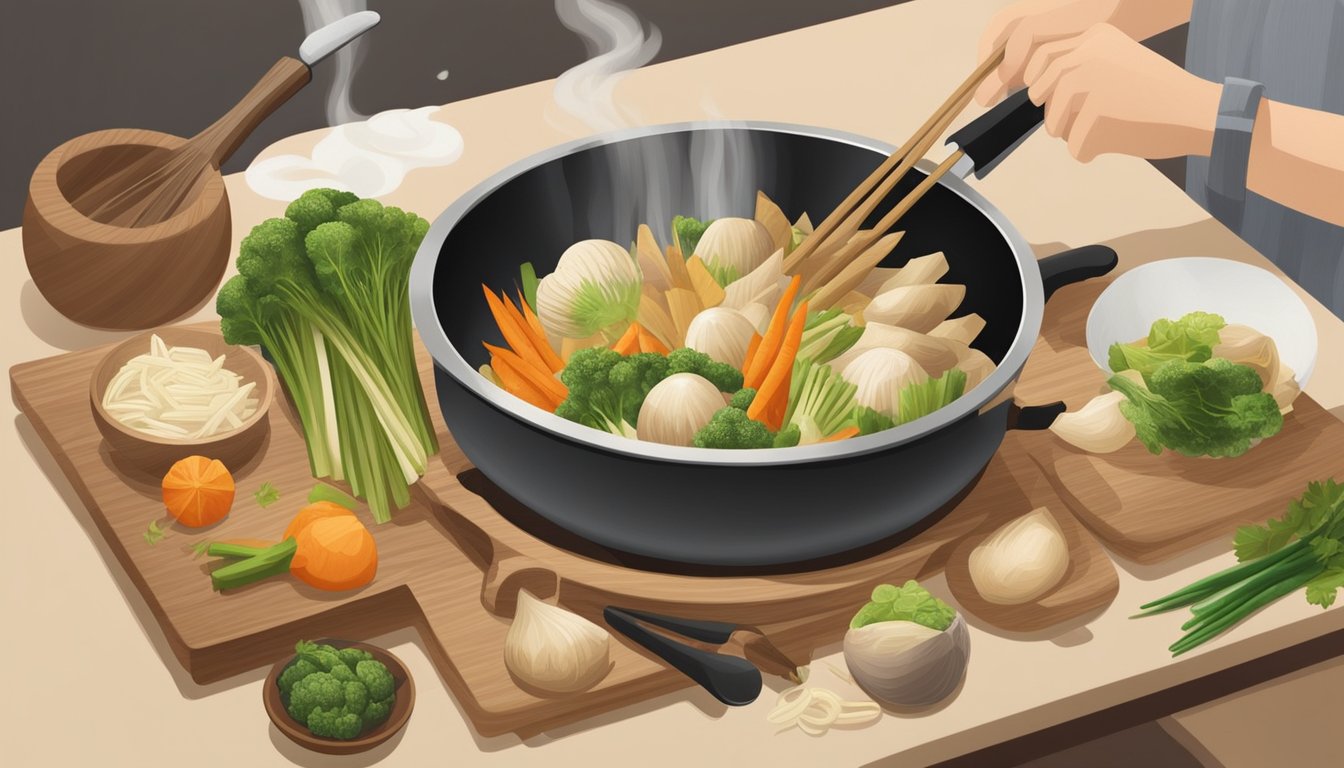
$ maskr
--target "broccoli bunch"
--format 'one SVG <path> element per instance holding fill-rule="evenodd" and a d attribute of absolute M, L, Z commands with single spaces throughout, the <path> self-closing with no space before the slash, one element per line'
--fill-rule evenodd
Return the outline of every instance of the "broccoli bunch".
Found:
<path fill-rule="evenodd" d="M 743 388 L 743 373 L 731 365 L 715 361 L 706 354 L 690 348 L 680 348 L 667 354 L 667 366 L 666 377 L 679 373 L 690 373 L 698 375 L 714 384 L 722 392 L 735 392 Z"/>
<path fill-rule="evenodd" d="M 561 381 L 569 388 L 569 394 L 556 410 L 558 416 L 602 431 L 633 438 L 640 408 L 649 391 L 668 375 L 668 358 L 656 353 L 640 353 L 624 356 L 604 346 L 575 351 L 561 373 Z"/>
<path fill-rule="evenodd" d="M 765 424 L 749 418 L 746 413 L 756 395 L 756 388 L 741 388 L 731 396 L 728 406 L 716 412 L 709 423 L 700 429 L 693 438 L 693 444 L 698 448 L 748 449 L 792 447 L 798 444 L 801 435 L 797 426 L 789 425 L 773 435 Z"/>
<path fill-rule="evenodd" d="M 305 723 L 314 736 L 351 740 L 364 731 L 386 720 L 395 701 L 395 682 L 387 668 L 365 651 L 352 648 L 338 649 L 301 640 L 296 646 L 296 659 L 279 677 L 278 682 L 288 713 L 297 721 Z"/>

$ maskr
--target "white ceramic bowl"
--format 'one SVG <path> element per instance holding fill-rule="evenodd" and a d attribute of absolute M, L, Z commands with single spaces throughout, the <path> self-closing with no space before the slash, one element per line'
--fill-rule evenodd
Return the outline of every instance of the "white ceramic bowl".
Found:
<path fill-rule="evenodd" d="M 1188 257 L 1151 262 L 1122 274 L 1099 296 L 1088 315 L 1086 335 L 1090 356 L 1103 371 L 1109 372 L 1107 349 L 1115 342 L 1128 343 L 1147 336 L 1152 323 L 1159 318 L 1176 319 L 1194 310 L 1220 314 L 1229 323 L 1239 323 L 1253 328 L 1274 339 L 1281 361 L 1293 369 L 1298 385 L 1304 388 L 1313 370 L 1317 351 L 1317 335 L 1314 322 L 1305 304 L 1281 277 L 1258 267 L 1220 258 Z"/>

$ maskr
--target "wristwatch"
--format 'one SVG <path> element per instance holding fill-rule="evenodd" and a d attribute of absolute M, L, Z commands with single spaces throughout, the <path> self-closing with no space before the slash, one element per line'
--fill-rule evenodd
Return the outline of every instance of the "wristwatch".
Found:
<path fill-rule="evenodd" d="M 1224 83 L 1218 110 L 1206 184 L 1207 208 L 1212 215 L 1234 231 L 1239 229 L 1245 208 L 1247 170 L 1255 120 L 1264 89 L 1262 84 L 1241 78 L 1227 77 Z"/>

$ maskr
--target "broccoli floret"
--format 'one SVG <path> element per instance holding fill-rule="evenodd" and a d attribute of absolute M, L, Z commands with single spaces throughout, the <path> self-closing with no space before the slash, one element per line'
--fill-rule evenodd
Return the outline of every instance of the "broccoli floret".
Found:
<path fill-rule="evenodd" d="M 773 446 L 774 437 L 763 423 L 749 418 L 744 411 L 733 407 L 726 407 L 716 412 L 709 423 L 700 429 L 694 436 L 694 446 L 702 448 L 743 449 L 769 448 Z"/>
<path fill-rule="evenodd" d="M 341 682 L 346 683 L 357 680 L 357 677 L 351 668 L 343 663 L 340 663 L 330 670 L 330 674 Z"/>
<path fill-rule="evenodd" d="M 729 407 L 736 408 L 743 411 L 747 411 L 756 396 L 757 390 L 754 388 L 747 387 L 738 390 L 732 396 L 729 402 Z"/>
<path fill-rule="evenodd" d="M 289 696 L 295 683 L 312 674 L 322 671 L 307 659 L 299 658 L 287 667 L 278 678 L 277 683 L 283 695 Z"/>
<path fill-rule="evenodd" d="M 690 348 L 682 348 L 673 351 L 667 355 L 667 375 L 682 373 L 693 373 L 710 381 L 722 392 L 736 392 L 743 387 L 743 373 L 730 365 L 715 361 L 706 354 Z"/>
<path fill-rule="evenodd" d="M 353 670 L 360 661 L 369 660 L 373 658 L 371 654 L 365 651 L 355 648 L 344 648 L 337 651 L 343 663 Z"/>
<path fill-rule="evenodd" d="M 795 424 L 788 424 L 775 435 L 773 440 L 772 447 L 779 448 L 795 447 L 801 442 L 801 429 Z"/>
<path fill-rule="evenodd" d="M 365 710 L 364 721 L 369 727 L 376 726 L 388 718 L 395 698 L 394 696 L 390 696 L 385 699 L 380 701 L 370 702 Z"/>
<path fill-rule="evenodd" d="M 295 222 L 299 227 L 301 234 L 305 235 L 323 223 L 335 220 L 339 209 L 360 199 L 355 194 L 328 188 L 321 188 L 306 191 L 289 205 L 285 212 L 285 217 Z"/>
<path fill-rule="evenodd" d="M 326 672 L 316 672 L 296 682 L 291 689 L 287 709 L 290 715 L 300 722 L 308 722 L 309 715 L 317 708 L 328 709 L 339 709 L 345 705 L 345 684 Z"/>
<path fill-rule="evenodd" d="M 639 409 L 651 388 L 668 375 L 668 359 L 655 353 L 640 353 L 624 356 L 604 346 L 576 351 L 561 373 L 561 380 L 569 389 L 568 396 L 555 411 L 558 416 L 593 428 L 619 435 L 634 437 Z"/>
<path fill-rule="evenodd" d="M 672 227 L 682 254 L 687 257 L 691 256 L 694 252 L 702 235 L 712 221 L 701 221 L 692 217 L 678 215 L 673 218 Z"/>
<path fill-rule="evenodd" d="M 359 679 L 367 688 L 370 699 L 377 701 L 383 700 L 394 695 L 395 682 L 390 672 L 384 664 L 375 660 L 360 661 L 356 666 L 355 673 Z"/>
<path fill-rule="evenodd" d="M 352 739 L 358 736 L 363 727 L 363 721 L 359 715 L 340 709 L 333 709 L 315 708 L 310 714 L 306 721 L 308 728 L 314 735 L 325 738 L 344 739 Z"/>

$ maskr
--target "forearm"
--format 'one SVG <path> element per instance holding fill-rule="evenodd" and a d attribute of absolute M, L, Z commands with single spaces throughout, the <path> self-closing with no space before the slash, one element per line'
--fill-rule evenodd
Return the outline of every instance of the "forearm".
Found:
<path fill-rule="evenodd" d="M 1262 99 L 1252 135 L 1251 150 L 1247 172 L 1247 187 L 1258 194 L 1298 211 L 1344 227 L 1344 116 Z"/>
<path fill-rule="evenodd" d="M 1176 27 L 1190 20 L 1194 0 L 1119 0 L 1108 22 L 1120 29 L 1135 40 L 1143 40 Z"/>

